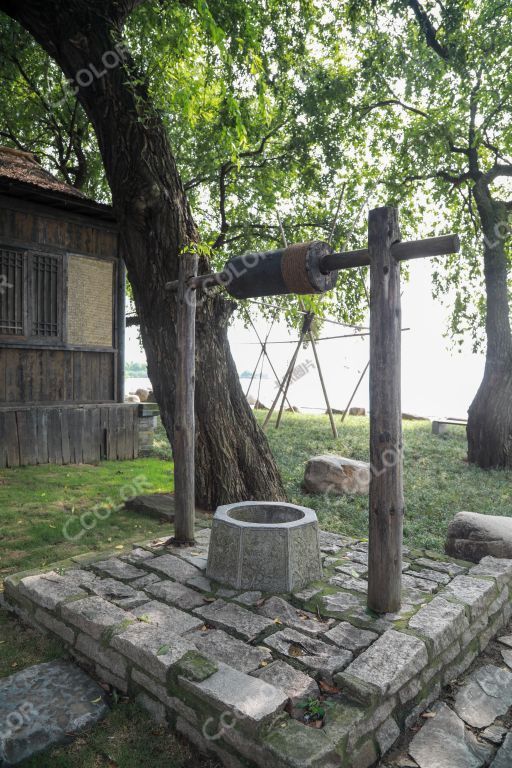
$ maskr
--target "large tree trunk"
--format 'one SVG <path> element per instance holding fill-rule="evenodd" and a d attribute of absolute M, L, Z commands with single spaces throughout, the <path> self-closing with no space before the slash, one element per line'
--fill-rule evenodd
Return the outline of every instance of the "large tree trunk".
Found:
<path fill-rule="evenodd" d="M 80 86 L 77 94 L 95 130 L 112 194 L 113 205 L 120 229 L 122 250 L 134 296 L 150 376 L 166 430 L 172 444 L 173 431 L 176 334 L 175 329 L 176 299 L 164 289 L 165 282 L 177 279 L 179 253 L 188 244 L 198 240 L 198 235 L 161 119 L 151 104 L 146 90 L 129 54 L 125 52 L 122 63 L 86 86 Z M 202 508 L 211 509 L 218 504 L 247 499 L 283 499 L 284 494 L 280 478 L 266 439 L 256 423 L 243 395 L 227 341 L 227 326 L 231 305 L 220 297 L 200 303 L 197 314 L 196 449 L 196 501 Z M 141 0 L 29 0 L 0 0 L 0 7 L 24 26 L 57 62 L 66 76 L 75 82 L 80 70 L 104 71 L 102 58 L 106 52 L 116 50 L 124 18 Z M 77 80 L 85 82 L 91 78 L 81 75 Z M 209 268 L 203 259 L 200 270 Z"/>
<path fill-rule="evenodd" d="M 512 340 L 509 311 L 507 262 L 504 246 L 504 232 L 507 220 L 506 207 L 493 199 L 486 183 L 481 179 L 475 184 L 474 194 L 484 234 L 484 271 L 487 302 L 486 313 L 487 352 L 483 380 L 469 410 L 467 433 L 468 441 L 468 460 L 483 468 L 512 468 Z"/>

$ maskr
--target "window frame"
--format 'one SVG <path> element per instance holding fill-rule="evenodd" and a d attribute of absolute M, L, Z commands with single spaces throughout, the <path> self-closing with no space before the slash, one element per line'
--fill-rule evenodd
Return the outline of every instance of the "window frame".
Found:
<path fill-rule="evenodd" d="M 65 299 L 65 254 L 54 251 L 49 251 L 38 248 L 31 249 L 4 243 L 0 238 L 0 250 L 13 251 L 22 254 L 22 274 L 23 286 L 22 290 L 23 312 L 23 334 L 6 334 L 0 328 L 0 341 L 2 345 L 9 344 L 16 344 L 36 346 L 65 347 L 64 335 Z M 57 335 L 47 336 L 34 333 L 34 322 L 35 316 L 33 299 L 35 298 L 34 270 L 35 260 L 37 256 L 54 258 L 57 262 L 56 300 L 57 318 Z"/>

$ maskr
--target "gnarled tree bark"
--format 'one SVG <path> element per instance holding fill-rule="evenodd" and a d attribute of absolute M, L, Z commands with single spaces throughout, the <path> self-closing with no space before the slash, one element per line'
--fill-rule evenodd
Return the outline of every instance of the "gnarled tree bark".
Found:
<path fill-rule="evenodd" d="M 95 130 L 112 195 L 113 207 L 119 225 L 123 255 L 131 283 L 150 375 L 167 434 L 173 443 L 174 392 L 176 336 L 175 320 L 176 298 L 165 291 L 165 283 L 177 279 L 179 254 L 184 247 L 198 240 L 198 234 L 162 121 L 152 106 L 144 83 L 125 47 L 120 63 L 99 76 L 105 69 L 102 59 L 107 52 L 120 51 L 121 31 L 125 17 L 143 0 L 0 0 L 0 8 L 23 25 L 44 48 L 78 89 L 77 95 Z M 241 389 L 227 339 L 227 327 L 232 305 L 219 296 L 199 303 L 197 314 L 196 449 L 196 502 L 203 508 L 212 510 L 217 504 L 249 499 L 284 499 L 283 487 L 266 439 L 256 423 Z M 199 271 L 209 269 L 203 259 Z"/>

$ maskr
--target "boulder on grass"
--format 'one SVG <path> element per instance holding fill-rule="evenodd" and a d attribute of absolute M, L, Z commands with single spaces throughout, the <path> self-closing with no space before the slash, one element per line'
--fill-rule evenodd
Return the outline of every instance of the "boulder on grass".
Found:
<path fill-rule="evenodd" d="M 149 394 L 149 390 L 142 388 L 140 388 L 135 391 L 135 396 L 136 394 L 139 398 L 141 403 L 147 402 Z"/>
<path fill-rule="evenodd" d="M 306 490 L 312 493 L 330 493 L 334 495 L 359 494 L 367 494 L 369 490 L 370 472 L 370 467 L 368 463 L 334 455 L 321 455 L 310 458 L 306 466 L 303 485 Z"/>
<path fill-rule="evenodd" d="M 499 558 L 512 558 L 512 517 L 507 517 L 486 515 L 472 512 L 460 511 L 449 525 L 445 547 L 446 554 L 458 558 L 477 563 L 485 556 L 491 556 Z"/>
<path fill-rule="evenodd" d="M 349 409 L 349 415 L 352 416 L 365 416 L 366 412 L 364 407 L 360 407 L 354 406 Z"/>

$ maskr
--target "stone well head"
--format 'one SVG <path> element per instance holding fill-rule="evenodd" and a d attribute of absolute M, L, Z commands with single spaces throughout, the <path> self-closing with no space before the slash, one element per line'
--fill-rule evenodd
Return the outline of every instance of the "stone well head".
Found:
<path fill-rule="evenodd" d="M 287 503 L 247 501 L 219 507 L 214 514 L 206 574 L 209 578 L 238 589 L 278 593 L 300 589 L 321 577 L 322 573 L 318 534 L 318 523 L 316 515 L 311 509 Z"/>

